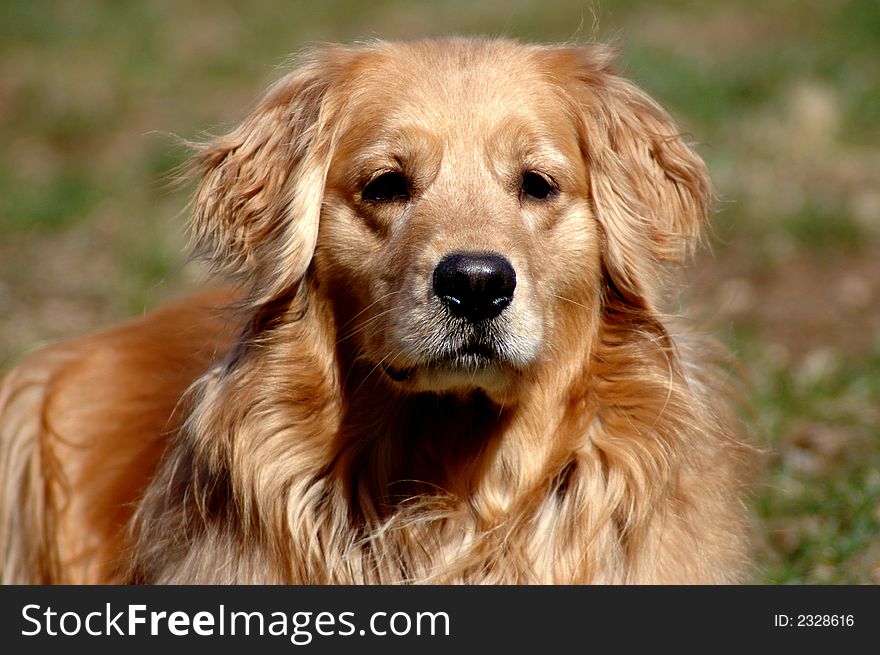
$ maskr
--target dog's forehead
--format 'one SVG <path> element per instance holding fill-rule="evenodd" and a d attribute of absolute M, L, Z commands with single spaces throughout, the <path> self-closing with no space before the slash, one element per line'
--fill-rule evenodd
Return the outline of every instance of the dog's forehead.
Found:
<path fill-rule="evenodd" d="M 565 103 L 560 101 L 560 85 L 530 46 L 506 42 L 455 40 L 393 44 L 379 51 L 367 50 L 362 55 L 358 75 L 352 79 L 347 98 L 352 130 L 360 134 L 371 133 L 378 136 L 401 131 L 412 133 L 416 127 L 440 137 L 454 137 L 467 142 L 483 139 L 502 129 L 509 135 L 531 129 L 545 135 L 571 122 Z"/>
<path fill-rule="evenodd" d="M 383 52 L 364 52 L 364 64 L 358 86 L 361 93 L 356 94 L 355 104 L 366 105 L 365 110 L 381 104 L 385 116 L 404 115 L 408 118 L 423 116 L 435 126 L 449 120 L 462 127 L 474 121 L 500 119 L 516 115 L 529 116 L 552 111 L 553 86 L 528 47 L 507 43 L 456 41 L 439 41 L 396 44 Z"/>

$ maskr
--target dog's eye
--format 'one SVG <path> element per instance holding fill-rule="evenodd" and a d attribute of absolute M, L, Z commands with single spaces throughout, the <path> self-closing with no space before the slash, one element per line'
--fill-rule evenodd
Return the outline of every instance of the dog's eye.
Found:
<path fill-rule="evenodd" d="M 368 182 L 361 192 L 361 196 L 363 200 L 371 202 L 385 202 L 404 201 L 409 199 L 410 195 L 410 187 L 408 179 L 401 173 L 393 171 L 388 171 L 378 175 Z"/>
<path fill-rule="evenodd" d="M 520 186 L 521 199 L 547 200 L 557 193 L 558 190 L 553 181 L 546 176 L 535 171 L 527 171 L 522 176 Z"/>

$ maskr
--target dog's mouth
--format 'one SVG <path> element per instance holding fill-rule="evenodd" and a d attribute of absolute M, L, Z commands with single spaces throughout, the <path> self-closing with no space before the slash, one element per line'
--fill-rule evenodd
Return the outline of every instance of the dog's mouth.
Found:
<path fill-rule="evenodd" d="M 481 373 L 496 372 L 505 364 L 504 360 L 496 348 L 490 345 L 481 343 L 472 343 L 454 351 L 432 358 L 425 362 L 412 366 L 400 367 L 387 364 L 383 365 L 383 371 L 392 380 L 399 383 L 405 383 L 414 379 L 419 373 L 442 374 L 449 376 L 463 375 L 473 377 Z"/>

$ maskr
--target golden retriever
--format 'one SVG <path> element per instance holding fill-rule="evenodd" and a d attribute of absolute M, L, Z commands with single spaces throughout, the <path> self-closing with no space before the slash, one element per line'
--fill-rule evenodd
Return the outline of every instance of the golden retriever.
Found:
<path fill-rule="evenodd" d="M 507 40 L 453 39 L 322 47 L 276 84 L 239 128 L 198 148 L 193 164 L 201 177 L 194 204 L 193 244 L 235 286 L 188 299 L 113 329 L 39 351 L 6 376 L 0 395 L 0 538 L 4 581 L 34 583 L 721 583 L 742 581 L 748 570 L 747 519 L 741 498 L 751 457 L 709 347 L 661 312 L 674 269 L 688 257 L 706 221 L 713 194 L 705 166 L 657 103 L 613 71 L 608 48 L 526 45 Z"/>

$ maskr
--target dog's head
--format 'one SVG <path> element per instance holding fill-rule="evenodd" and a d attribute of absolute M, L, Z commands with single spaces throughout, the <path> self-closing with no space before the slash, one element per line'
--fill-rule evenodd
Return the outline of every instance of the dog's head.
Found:
<path fill-rule="evenodd" d="M 259 303 L 297 287 L 305 276 L 334 304 L 339 343 L 392 384 L 410 391 L 459 392 L 480 388 L 497 400 L 508 400 L 520 381 L 550 364 L 574 357 L 572 342 L 589 343 L 610 295 L 641 311 L 653 311 L 665 266 L 684 258 L 706 218 L 711 191 L 703 162 L 682 140 L 669 116 L 645 94 L 609 70 L 609 52 L 602 47 L 564 48 L 522 45 L 507 41 L 451 40 L 322 48 L 274 87 L 249 118 L 231 134 L 205 146 L 197 158 L 205 174 L 196 199 L 195 237 L 215 263 L 244 276 Z"/>

